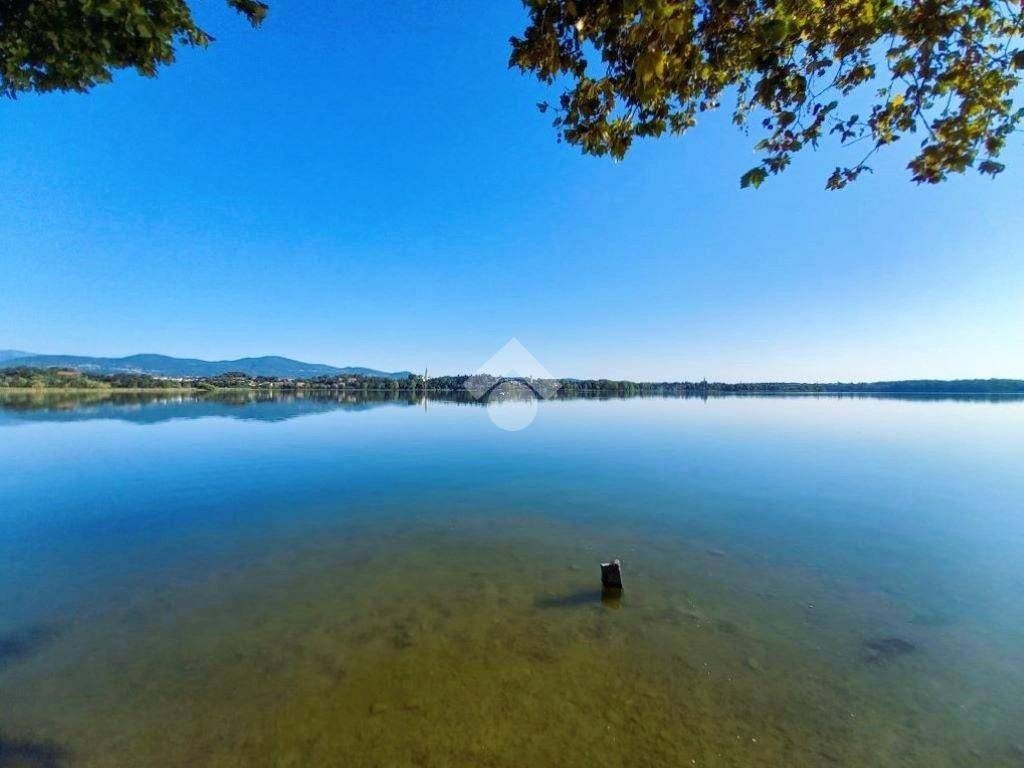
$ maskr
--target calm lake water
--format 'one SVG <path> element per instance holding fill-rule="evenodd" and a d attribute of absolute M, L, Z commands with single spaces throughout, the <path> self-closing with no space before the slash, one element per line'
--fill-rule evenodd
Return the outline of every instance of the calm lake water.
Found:
<path fill-rule="evenodd" d="M 2 768 L 214 766 L 654 766 L 921 767 L 1024 766 L 1024 400 L 820 397 L 543 401 L 532 425 L 516 433 L 497 429 L 483 407 L 459 403 L 317 399 L 64 398 L 8 394 L 0 398 L 0 759 Z M 621 557 L 626 588 L 621 599 L 601 599 L 599 562 Z"/>

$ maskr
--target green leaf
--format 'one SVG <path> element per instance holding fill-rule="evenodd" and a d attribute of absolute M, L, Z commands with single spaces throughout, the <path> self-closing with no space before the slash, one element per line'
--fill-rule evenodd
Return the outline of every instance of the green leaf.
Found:
<path fill-rule="evenodd" d="M 746 172 L 741 178 L 740 182 L 741 188 L 746 188 L 751 187 L 758 188 L 767 177 L 767 173 L 765 169 L 761 167 L 755 167 Z"/>

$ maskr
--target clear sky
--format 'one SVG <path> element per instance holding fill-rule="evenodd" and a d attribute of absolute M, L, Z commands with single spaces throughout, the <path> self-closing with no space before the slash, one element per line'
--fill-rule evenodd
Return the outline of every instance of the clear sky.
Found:
<path fill-rule="evenodd" d="M 738 189 L 738 177 L 754 163 L 753 142 L 728 124 L 728 114 L 708 117 L 684 138 L 638 144 L 623 163 L 587 157 L 556 141 L 549 119 L 533 106 L 551 93 L 507 67 L 508 37 L 523 30 L 526 16 L 517 0 L 373 3 L 274 0 L 265 27 L 255 32 L 218 1 L 196 3 L 201 23 L 219 39 L 208 51 L 186 52 L 154 81 L 127 74 L 87 95 L 52 95 L 0 102 L 0 346 L 47 353 L 114 355 L 149 352 L 218 359 L 275 353 L 319 363 L 469 373 L 514 336 L 554 375 L 647 379 L 850 380 L 921 377 L 1024 377 L 1024 139 L 1003 155 L 1010 169 L 995 181 L 968 174 L 936 188 L 915 187 L 902 167 L 912 146 L 888 153 L 854 188 L 835 194 L 822 190 L 832 166 L 856 159 L 832 147 L 797 158 L 793 168 L 756 191 Z"/>

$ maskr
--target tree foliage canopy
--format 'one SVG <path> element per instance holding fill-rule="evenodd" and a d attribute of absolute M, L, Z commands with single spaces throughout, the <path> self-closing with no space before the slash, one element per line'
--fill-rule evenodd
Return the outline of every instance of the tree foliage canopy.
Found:
<path fill-rule="evenodd" d="M 837 190 L 859 177 L 877 150 L 915 133 L 922 141 L 908 167 L 916 183 L 936 183 L 971 167 L 993 176 L 1004 169 L 997 157 L 1024 117 L 1014 101 L 1024 68 L 1022 0 L 524 0 L 530 22 L 522 37 L 512 37 L 510 64 L 550 84 L 567 84 L 553 109 L 560 138 L 590 154 L 623 158 L 635 137 L 681 134 L 695 125 L 698 114 L 718 108 L 724 99 L 734 100 L 733 119 L 738 126 L 758 129 L 761 162 L 741 177 L 742 186 L 756 186 L 787 167 L 796 152 L 831 138 L 842 145 L 863 144 L 850 165 L 834 169 L 825 186 Z"/>
<path fill-rule="evenodd" d="M 861 144 L 849 165 L 834 168 L 825 186 L 837 190 L 859 177 L 877 150 L 913 134 L 921 141 L 908 167 L 915 182 L 935 183 L 971 168 L 994 176 L 1005 168 L 997 159 L 1009 138 L 1021 127 L 1024 111 L 1015 104 L 1024 71 L 1024 13 L 1021 0 L 524 0 L 530 22 L 522 37 L 512 37 L 510 64 L 551 84 L 566 84 L 553 109 L 559 137 L 590 154 L 624 158 L 634 138 L 682 133 L 694 126 L 698 115 L 731 100 L 735 124 L 759 132 L 760 163 L 742 176 L 742 186 L 756 186 L 788 166 L 796 152 L 830 139 L 842 145 Z M 114 70 L 130 67 L 149 77 L 174 60 L 178 46 L 206 46 L 213 38 L 196 24 L 187 0 L 0 0 L 0 94 L 11 97 L 26 91 L 86 90 L 111 79 Z M 268 10 L 261 0 L 224 0 L 256 26 Z"/>
<path fill-rule="evenodd" d="M 48 92 L 56 90 L 87 91 L 97 84 L 110 81 L 114 70 L 131 67 L 146 76 L 155 76 L 159 66 L 174 62 L 176 46 L 206 46 L 213 38 L 197 25 L 185 0 L 0 0 L 0 94 L 11 97 L 26 91 Z M 241 13 L 256 27 L 263 20 L 268 7 L 258 0 L 225 0 L 229 5 Z"/>

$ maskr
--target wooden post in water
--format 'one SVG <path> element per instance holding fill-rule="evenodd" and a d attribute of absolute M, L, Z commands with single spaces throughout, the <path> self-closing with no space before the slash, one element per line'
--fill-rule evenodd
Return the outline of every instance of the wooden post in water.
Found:
<path fill-rule="evenodd" d="M 601 564 L 601 573 L 602 587 L 606 590 L 613 589 L 621 591 L 623 587 L 621 575 L 621 563 L 617 558 L 610 562 Z"/>
<path fill-rule="evenodd" d="M 618 610 L 621 606 L 623 587 L 622 589 L 621 563 L 617 558 L 608 563 L 601 563 L 601 575 L 602 585 L 601 600 L 605 607 Z"/>

